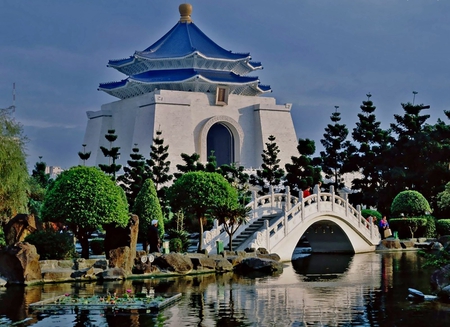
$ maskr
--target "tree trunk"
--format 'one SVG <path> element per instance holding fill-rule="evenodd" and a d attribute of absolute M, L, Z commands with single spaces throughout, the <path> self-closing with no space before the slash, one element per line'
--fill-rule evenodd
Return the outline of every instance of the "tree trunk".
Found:
<path fill-rule="evenodd" d="M 89 259 L 89 244 L 88 233 L 87 233 L 82 230 L 81 230 L 77 233 L 77 237 L 80 243 L 82 249 L 81 256 L 81 257 L 85 259 Z"/>
<path fill-rule="evenodd" d="M 232 238 L 233 234 L 229 234 L 229 251 L 233 251 Z"/>
<path fill-rule="evenodd" d="M 203 217 L 199 217 L 199 228 L 200 226 L 199 242 L 197 251 L 199 254 L 202 250 L 203 236 Z"/>

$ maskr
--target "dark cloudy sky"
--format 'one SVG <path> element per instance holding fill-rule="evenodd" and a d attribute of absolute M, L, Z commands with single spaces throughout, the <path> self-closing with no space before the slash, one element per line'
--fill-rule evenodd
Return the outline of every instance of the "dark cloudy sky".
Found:
<path fill-rule="evenodd" d="M 335 106 L 339 106 L 343 121 L 351 131 L 354 127 L 361 102 L 369 91 L 377 108 L 375 113 L 385 129 L 394 121 L 393 114 L 402 114 L 401 102 L 413 101 L 413 91 L 417 91 L 415 102 L 431 105 L 429 123 L 443 117 L 442 111 L 450 109 L 450 25 L 448 17 L 450 10 L 450 0 L 192 0 L 194 23 L 220 46 L 234 52 L 250 52 L 254 61 L 261 61 L 265 70 L 255 72 L 252 76 L 259 76 L 261 83 L 270 85 L 278 103 L 293 103 L 292 114 L 298 138 L 313 138 L 319 150 L 322 136 Z M 125 58 L 155 42 L 177 23 L 179 16 L 178 7 L 181 1 L 163 0 L 79 0 L 75 1 L 51 0 L 1 0 L 0 8 L 0 109 L 12 105 L 12 84 L 16 83 L 15 118 L 23 124 L 25 133 L 30 140 L 27 151 L 29 167 L 33 167 L 41 155 L 48 165 L 66 168 L 77 165 L 87 121 L 86 111 L 98 111 L 103 104 L 117 99 L 97 90 L 98 83 L 122 80 L 125 76 L 106 66 L 108 60 Z"/>

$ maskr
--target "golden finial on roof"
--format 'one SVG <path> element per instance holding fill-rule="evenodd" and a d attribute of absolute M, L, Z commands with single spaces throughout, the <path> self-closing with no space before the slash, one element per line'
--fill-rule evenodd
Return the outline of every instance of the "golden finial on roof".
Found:
<path fill-rule="evenodd" d="M 187 3 L 186 3 L 179 5 L 180 18 L 180 22 L 185 23 L 191 23 L 192 21 L 191 17 L 192 9 L 192 5 Z"/>

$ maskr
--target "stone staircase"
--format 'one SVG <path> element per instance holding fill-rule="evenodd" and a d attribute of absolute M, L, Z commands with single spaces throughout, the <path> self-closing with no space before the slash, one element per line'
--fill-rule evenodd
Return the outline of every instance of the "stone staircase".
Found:
<path fill-rule="evenodd" d="M 266 220 L 269 220 L 269 226 L 270 224 L 270 220 L 271 220 L 278 217 L 277 215 L 271 215 L 269 216 L 264 216 L 259 218 L 255 220 L 252 224 L 248 225 L 242 233 L 236 237 L 233 238 L 233 249 L 238 249 L 248 238 L 253 236 L 255 232 L 256 232 L 261 229 L 264 225 Z"/>

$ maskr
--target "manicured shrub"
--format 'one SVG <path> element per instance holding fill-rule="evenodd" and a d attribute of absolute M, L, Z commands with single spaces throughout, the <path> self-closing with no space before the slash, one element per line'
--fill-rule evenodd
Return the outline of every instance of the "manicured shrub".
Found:
<path fill-rule="evenodd" d="M 25 238 L 25 242 L 32 244 L 36 247 L 37 252 L 40 256 L 40 260 L 59 260 L 72 258 L 76 256 L 75 246 L 74 243 L 73 238 L 70 234 L 66 233 L 62 233 L 56 232 L 52 230 L 43 230 L 41 231 L 37 231 L 29 235 Z"/>
<path fill-rule="evenodd" d="M 441 236 L 448 235 L 450 235 L 450 219 L 441 219 L 436 222 L 436 233 Z"/>
<path fill-rule="evenodd" d="M 416 191 L 412 190 L 407 190 L 399 193 L 394 199 L 391 205 L 391 215 L 398 217 L 402 215 L 405 217 L 421 217 L 432 212 L 429 203 L 422 194 Z"/>
<path fill-rule="evenodd" d="M 381 220 L 382 216 L 381 213 L 376 210 L 368 209 L 365 209 L 361 210 L 361 213 L 364 218 L 367 218 L 368 216 L 372 216 L 377 218 L 377 220 Z"/>
<path fill-rule="evenodd" d="M 104 253 L 104 239 L 102 238 L 95 238 L 90 241 L 90 248 L 92 252 L 92 254 L 96 255 L 100 255 Z"/>
<path fill-rule="evenodd" d="M 170 249 L 171 251 L 179 253 L 180 252 L 182 252 L 182 243 L 181 239 L 177 238 L 173 238 L 175 239 L 171 239 L 169 243 Z"/>

